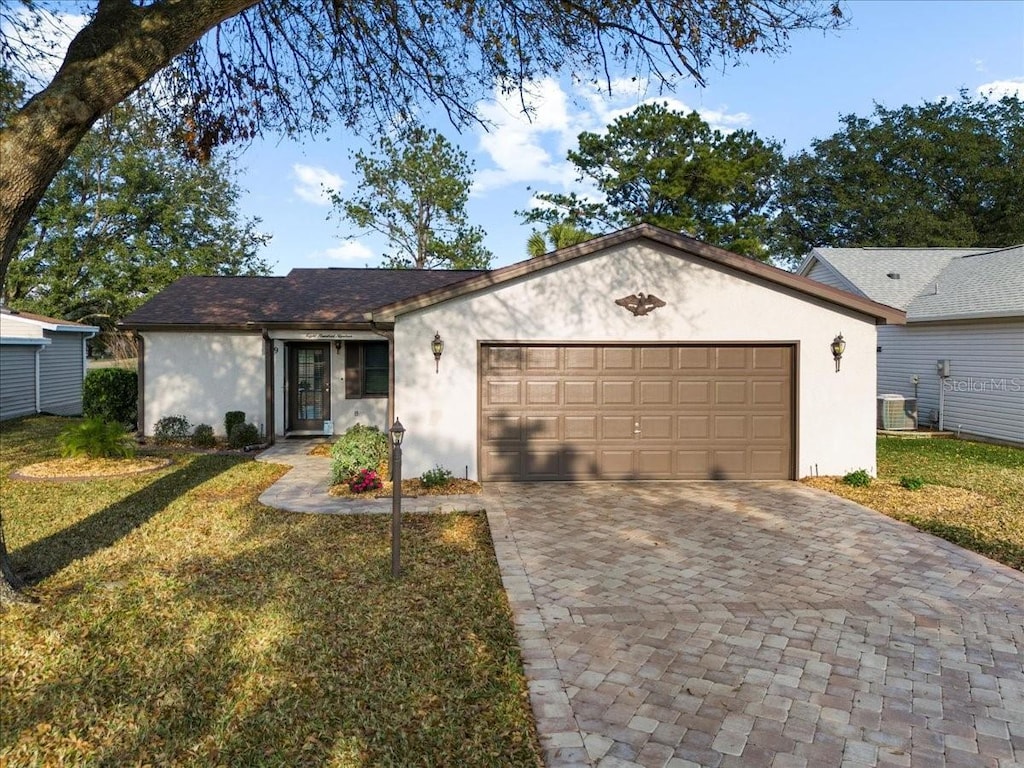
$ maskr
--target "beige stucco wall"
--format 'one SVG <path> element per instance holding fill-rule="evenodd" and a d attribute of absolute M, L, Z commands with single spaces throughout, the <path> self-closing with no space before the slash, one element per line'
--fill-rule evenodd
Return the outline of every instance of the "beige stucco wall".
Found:
<path fill-rule="evenodd" d="M 144 332 L 145 355 L 144 382 L 144 426 L 140 425 L 146 434 L 152 434 L 156 421 L 164 416 L 183 415 L 194 425 L 204 423 L 211 425 L 219 436 L 224 434 L 224 414 L 231 409 L 245 411 L 247 421 L 266 428 L 263 340 L 259 333 L 188 333 Z"/>
<path fill-rule="evenodd" d="M 760 283 L 645 244 L 633 243 L 577 260 L 513 282 L 399 317 L 396 323 L 396 413 L 408 430 L 404 452 L 406 476 L 418 474 L 439 462 L 459 475 L 477 473 L 478 348 L 481 341 L 570 341 L 691 342 L 766 341 L 797 343 L 797 474 L 841 474 L 861 467 L 875 473 L 875 426 L 876 334 L 873 320 Z M 641 291 L 659 296 L 668 305 L 639 318 L 613 303 L 615 299 Z M 828 347 L 836 334 L 842 332 L 848 345 L 838 374 Z M 444 337 L 445 349 L 437 375 L 429 344 L 436 330 Z"/>

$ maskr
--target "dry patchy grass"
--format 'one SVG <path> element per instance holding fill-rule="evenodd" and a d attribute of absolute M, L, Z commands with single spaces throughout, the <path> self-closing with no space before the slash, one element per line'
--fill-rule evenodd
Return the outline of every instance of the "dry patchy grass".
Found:
<path fill-rule="evenodd" d="M 385 517 L 302 516 L 259 506 L 257 496 L 285 469 L 232 456 L 180 454 L 169 467 L 148 475 L 69 485 L 46 485 L 6 479 L 12 468 L 53 456 L 53 439 L 66 420 L 32 419 L 4 424 L 0 436 L 0 491 L 7 534 L 15 566 L 29 577 L 38 606 L 11 608 L 4 617 L 3 716 L 0 728 L 0 763 L 11 765 L 250 765 L 254 766 L 491 765 L 535 766 L 540 764 L 519 655 L 484 515 L 408 516 L 403 523 L 403 580 L 390 579 L 388 521 Z"/>
<path fill-rule="evenodd" d="M 834 478 L 808 478 L 804 482 L 860 503 L 1024 572 L 1024 449 L 958 440 L 908 440 L 880 437 L 878 443 L 879 478 L 866 488 L 851 487 Z M 905 489 L 898 484 L 901 477 L 919 477 L 927 484 L 917 492 Z"/>

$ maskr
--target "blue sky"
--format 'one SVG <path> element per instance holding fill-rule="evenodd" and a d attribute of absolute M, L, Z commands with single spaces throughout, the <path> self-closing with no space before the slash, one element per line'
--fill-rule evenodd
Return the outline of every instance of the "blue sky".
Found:
<path fill-rule="evenodd" d="M 675 109 L 697 109 L 711 125 L 725 129 L 747 128 L 782 142 L 788 155 L 807 147 L 812 139 L 834 134 L 842 114 L 870 115 L 875 101 L 891 109 L 955 95 L 960 91 L 1024 94 L 1024 0 L 848 0 L 844 6 L 850 26 L 838 33 L 794 32 L 789 52 L 776 56 L 750 55 L 741 64 L 707 71 L 705 89 L 685 81 L 671 94 L 644 93 L 628 81 L 612 95 L 576 90 L 563 80 L 535 83 L 536 113 L 532 122 L 517 114 L 515 104 L 492 101 L 480 105 L 480 114 L 495 124 L 489 133 L 479 128 L 459 134 L 448 123 L 426 119 L 471 157 L 476 168 L 469 210 L 472 221 L 485 229 L 496 267 L 523 259 L 529 229 L 514 212 L 531 206 L 531 191 L 581 191 L 564 156 L 582 130 L 600 131 L 611 120 L 645 100 L 667 100 Z M 322 184 L 350 192 L 357 182 L 352 173 L 351 152 L 367 146 L 365 140 L 339 129 L 313 139 L 265 138 L 249 146 L 239 157 L 242 214 L 261 218 L 261 229 L 274 237 L 263 253 L 277 275 L 299 266 L 377 266 L 387 244 L 328 217 L 330 210 Z"/>

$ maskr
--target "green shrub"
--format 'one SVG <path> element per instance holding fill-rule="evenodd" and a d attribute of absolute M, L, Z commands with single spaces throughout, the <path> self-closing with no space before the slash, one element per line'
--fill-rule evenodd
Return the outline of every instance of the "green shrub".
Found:
<path fill-rule="evenodd" d="M 847 474 L 842 478 L 842 482 L 853 487 L 865 487 L 869 486 L 871 482 L 871 478 L 866 470 L 861 469 Z"/>
<path fill-rule="evenodd" d="M 155 443 L 162 445 L 186 441 L 190 435 L 191 424 L 185 416 L 181 415 L 164 416 L 156 422 L 153 435 Z"/>
<path fill-rule="evenodd" d="M 230 447 L 234 449 L 242 449 L 248 446 L 260 443 L 260 435 L 257 427 L 253 424 L 244 422 L 239 424 L 234 424 L 228 436 L 228 442 Z"/>
<path fill-rule="evenodd" d="M 201 448 L 211 448 L 216 446 L 216 440 L 212 426 L 207 424 L 200 424 L 195 427 L 191 438 L 191 442 L 194 447 Z"/>
<path fill-rule="evenodd" d="M 57 437 L 62 456 L 71 458 L 76 457 L 103 458 L 129 458 L 134 455 L 135 447 L 129 434 L 122 423 L 93 418 L 65 428 Z"/>
<path fill-rule="evenodd" d="M 138 388 L 138 377 L 135 371 L 117 368 L 96 368 L 88 371 L 83 381 L 83 415 L 87 418 L 123 424 L 134 430 L 137 420 Z"/>
<path fill-rule="evenodd" d="M 225 435 L 230 436 L 232 430 L 236 425 L 245 423 L 245 411 L 227 411 L 224 418 Z"/>
<path fill-rule="evenodd" d="M 453 476 L 452 472 L 438 465 L 431 469 L 426 471 L 421 475 L 420 480 L 424 487 L 431 488 L 447 486 L 453 480 Z"/>
<path fill-rule="evenodd" d="M 921 477 L 915 476 L 901 476 L 899 483 L 903 488 L 912 491 L 917 491 L 924 487 L 926 483 Z"/>
<path fill-rule="evenodd" d="M 381 467 L 388 457 L 388 441 L 386 435 L 376 427 L 357 424 L 349 428 L 332 446 L 332 483 L 337 484 L 347 483 L 360 469 L 373 469 L 379 472 Z"/>

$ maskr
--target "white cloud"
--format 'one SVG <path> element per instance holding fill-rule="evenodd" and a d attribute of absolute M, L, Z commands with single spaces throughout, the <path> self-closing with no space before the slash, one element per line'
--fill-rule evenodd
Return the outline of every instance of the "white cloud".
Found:
<path fill-rule="evenodd" d="M 591 86 L 577 86 L 571 94 L 551 77 L 534 83 L 521 100 L 518 93 L 502 94 L 496 91 L 495 99 L 479 107 L 479 116 L 490 125 L 490 130 L 480 134 L 479 147 L 491 163 L 476 173 L 473 191 L 478 194 L 508 185 L 520 183 L 580 191 L 574 168 L 565 158 L 568 150 L 576 147 L 578 135 L 583 131 L 602 132 L 617 118 L 630 113 L 642 104 L 660 102 L 677 111 L 690 112 L 693 108 L 678 99 L 669 97 L 647 97 L 646 83 L 639 80 L 625 79 L 613 81 L 611 96 L 604 90 Z M 731 113 L 722 109 L 697 109 L 712 127 L 728 132 L 750 124 L 750 116 L 745 113 Z"/>
<path fill-rule="evenodd" d="M 340 190 L 344 183 L 340 176 L 331 172 L 324 168 L 297 163 L 293 165 L 293 175 L 298 182 L 293 188 L 296 195 L 302 199 L 315 205 L 326 206 L 331 204 L 330 192 Z"/>
<path fill-rule="evenodd" d="M 1019 77 L 994 81 L 980 85 L 976 90 L 979 95 L 986 96 L 994 100 L 997 100 L 1006 96 L 1015 96 L 1024 99 L 1024 77 Z"/>
<path fill-rule="evenodd" d="M 361 242 L 354 240 L 348 240 L 340 245 L 326 249 L 315 254 L 319 258 L 345 262 L 365 262 L 376 259 L 375 253 L 367 246 Z"/>

